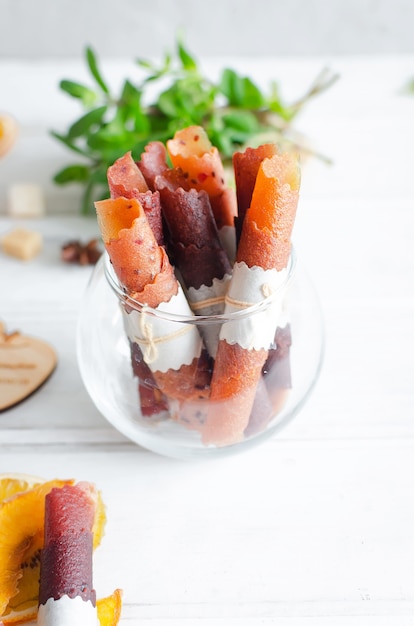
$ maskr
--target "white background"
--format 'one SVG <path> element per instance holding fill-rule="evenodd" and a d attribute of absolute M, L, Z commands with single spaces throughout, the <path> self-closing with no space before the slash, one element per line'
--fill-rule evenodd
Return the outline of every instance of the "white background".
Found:
<path fill-rule="evenodd" d="M 212 0 L 204 2 L 197 0 L 116 0 L 0 0 L 0 57 L 28 58 L 78 56 L 86 43 L 93 45 L 99 54 L 105 56 L 128 56 L 157 55 L 172 46 L 178 29 L 182 28 L 189 46 L 199 55 L 243 55 L 352 54 L 405 53 L 414 51 L 413 25 L 414 21 L 414 3 L 410 0 Z"/>

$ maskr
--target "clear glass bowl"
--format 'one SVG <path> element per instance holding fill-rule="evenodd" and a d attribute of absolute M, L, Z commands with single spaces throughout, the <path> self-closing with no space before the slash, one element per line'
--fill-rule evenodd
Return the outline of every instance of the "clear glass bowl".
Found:
<path fill-rule="evenodd" d="M 276 292 L 258 304 L 229 315 L 203 316 L 182 316 L 150 309 L 128 297 L 119 285 L 107 255 L 103 255 L 96 265 L 85 293 L 79 317 L 77 339 L 77 354 L 82 379 L 93 402 L 105 418 L 126 437 L 145 448 L 160 454 L 176 458 L 208 457 L 242 450 L 258 443 L 280 431 L 298 412 L 306 401 L 319 376 L 323 353 L 323 324 L 319 302 L 311 281 L 293 251 L 285 282 Z M 256 329 L 277 310 L 279 323 L 275 336 L 277 349 L 271 349 L 261 371 L 259 383 L 255 382 L 255 398 L 252 406 L 246 410 L 249 403 L 249 372 L 243 372 L 244 356 L 239 359 L 242 381 L 238 398 L 211 401 L 209 394 L 209 380 L 213 362 L 204 348 L 197 365 L 200 376 L 200 397 L 185 399 L 175 394 L 174 383 L 160 390 L 169 373 L 161 377 L 161 386 L 157 372 L 152 373 L 142 358 L 147 349 L 131 339 L 131 324 L 152 323 L 165 324 L 169 336 L 192 333 L 204 338 L 218 335 L 224 323 L 228 328 L 243 321 Z M 225 420 L 230 422 L 223 430 L 232 437 L 223 437 L 220 433 Z"/>

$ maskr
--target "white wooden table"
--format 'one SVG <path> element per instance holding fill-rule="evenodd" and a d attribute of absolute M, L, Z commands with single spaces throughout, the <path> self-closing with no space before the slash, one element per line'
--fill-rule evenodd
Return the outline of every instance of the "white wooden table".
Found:
<path fill-rule="evenodd" d="M 43 232 L 46 241 L 43 253 L 29 264 L 0 256 L 0 317 L 9 327 L 48 340 L 58 352 L 58 368 L 44 387 L 24 403 L 0 415 L 0 472 L 26 472 L 50 478 L 60 476 L 94 481 L 103 492 L 108 514 L 107 534 L 95 557 L 95 586 L 100 597 L 120 586 L 125 591 L 122 623 L 157 626 L 269 626 L 412 626 L 414 620 L 414 98 L 401 95 L 401 87 L 414 73 L 414 57 L 352 58 L 237 61 L 245 70 L 264 82 L 278 76 L 287 97 L 299 95 L 325 63 L 342 75 L 340 81 L 326 94 L 310 104 L 297 123 L 319 151 L 333 158 L 332 167 L 313 159 L 304 165 L 301 201 L 294 242 L 318 289 L 324 311 L 327 343 L 324 367 L 316 389 L 297 419 L 277 437 L 243 454 L 210 462 L 180 462 L 159 457 L 125 440 L 98 413 L 84 389 L 76 363 L 75 336 L 78 309 L 91 269 L 64 265 L 59 261 L 60 244 L 73 237 L 89 238 L 97 232 L 95 220 L 78 217 L 75 192 L 53 188 L 49 178 L 70 156 L 45 134 L 48 127 L 64 129 L 77 113 L 55 87 L 59 78 L 80 76 L 78 64 L 0 63 L 1 108 L 16 114 L 21 124 L 21 139 L 13 152 L 0 162 L 0 236 L 17 224 L 5 214 L 5 191 L 10 182 L 33 181 L 43 184 L 48 198 L 48 215 L 35 223 L 24 223 Z M 126 69 L 113 62 L 113 77 Z"/>

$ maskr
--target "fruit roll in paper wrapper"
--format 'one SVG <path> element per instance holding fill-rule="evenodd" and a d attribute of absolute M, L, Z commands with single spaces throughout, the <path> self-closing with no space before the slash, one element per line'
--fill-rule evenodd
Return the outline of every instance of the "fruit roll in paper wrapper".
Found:
<path fill-rule="evenodd" d="M 235 265 L 226 300 L 226 313 L 241 310 L 253 304 L 261 302 L 281 287 L 286 279 L 291 246 L 290 239 L 296 212 L 299 192 L 300 174 L 297 159 L 291 155 L 283 154 L 264 159 L 259 168 L 250 207 L 246 213 Z M 271 305 L 258 314 L 223 324 L 212 379 L 209 410 L 203 431 L 203 441 L 207 444 L 226 445 L 238 442 L 243 439 L 268 351 L 273 342 L 282 306 L 283 292 Z"/>
<path fill-rule="evenodd" d="M 207 392 L 210 373 L 203 363 L 204 355 L 202 340 L 195 325 L 169 320 L 155 314 L 151 310 L 191 317 L 192 312 L 163 247 L 158 246 L 142 207 L 136 198 L 128 199 L 121 197 L 116 199 L 103 200 L 95 203 L 99 225 L 105 246 L 118 279 L 128 295 L 140 304 L 139 310 L 127 301 L 121 308 L 126 332 L 130 342 L 138 344 L 160 390 L 171 400 L 183 401 L 204 396 Z"/>
<path fill-rule="evenodd" d="M 111 198 L 125 197 L 138 199 L 143 208 L 158 245 L 162 246 L 164 243 L 160 196 L 158 192 L 152 193 L 143 175 L 131 155 L 129 151 L 108 168 L 107 177 Z M 138 381 L 138 390 L 140 398 L 141 412 L 144 417 L 151 417 L 159 414 L 167 409 L 167 401 L 157 386 L 149 366 L 145 363 L 142 353 L 138 344 L 130 342 L 131 361 L 134 374 Z"/>
<path fill-rule="evenodd" d="M 170 234 L 169 240 L 176 266 L 180 272 L 186 291 L 187 298 L 194 313 L 202 316 L 223 314 L 224 308 L 224 300 L 232 270 L 228 257 L 221 244 L 207 192 L 193 189 L 187 191 L 177 185 L 174 169 L 167 173 L 156 177 L 155 184 L 160 193 L 163 214 Z M 210 356 L 215 357 L 218 343 L 218 325 L 209 325 L 204 328 L 203 337 Z"/>
<path fill-rule="evenodd" d="M 204 190 L 208 194 L 218 230 L 219 236 L 231 262 L 233 262 L 235 257 L 236 240 L 234 222 L 237 212 L 237 203 L 235 191 L 226 185 L 224 169 L 218 149 L 212 145 L 203 128 L 198 126 L 192 126 L 176 132 L 173 139 L 167 141 L 167 150 L 174 168 L 180 168 L 188 180 L 189 185 L 199 191 Z"/>
<path fill-rule="evenodd" d="M 38 621 L 39 626 L 99 626 L 96 607 L 96 595 L 93 587 L 92 564 L 93 542 L 93 530 L 97 500 L 97 492 L 92 484 L 80 482 L 76 484 L 52 489 L 45 499 L 45 530 L 44 545 L 41 555 Z"/>
<path fill-rule="evenodd" d="M 262 429 L 266 424 L 266 415 L 271 416 L 280 411 L 286 399 L 288 391 L 291 387 L 290 356 L 291 334 L 288 316 L 282 317 L 279 322 L 280 326 L 276 329 L 274 344 L 271 348 L 263 368 L 263 374 L 269 396 L 268 400 L 270 411 L 259 410 L 255 403 L 248 428 L 245 433 L 248 437 L 255 431 Z M 243 223 L 246 212 L 250 205 L 257 174 L 261 163 L 265 158 L 269 158 L 278 153 L 277 145 L 273 144 L 264 144 L 256 148 L 248 148 L 243 152 L 236 152 L 233 156 L 233 161 L 238 209 L 238 215 L 235 221 L 237 242 L 239 242 Z M 265 388 L 262 388 L 262 396 L 265 394 Z M 263 396 L 260 402 L 263 408 Z"/>

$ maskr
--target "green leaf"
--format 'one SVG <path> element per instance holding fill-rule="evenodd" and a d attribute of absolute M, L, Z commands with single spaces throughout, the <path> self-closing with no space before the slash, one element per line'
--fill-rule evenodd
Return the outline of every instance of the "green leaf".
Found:
<path fill-rule="evenodd" d="M 178 43 L 178 54 L 182 64 L 183 68 L 188 71 L 196 71 L 198 68 L 197 63 L 193 56 L 189 53 L 180 40 Z"/>
<path fill-rule="evenodd" d="M 73 182 L 77 182 L 81 183 L 85 182 L 89 179 L 90 171 L 89 166 L 85 165 L 77 164 L 73 164 L 65 167 L 55 174 L 54 178 L 54 182 L 60 185 L 62 185 Z"/>
<path fill-rule="evenodd" d="M 90 47 L 86 47 L 86 55 L 87 63 L 92 75 L 97 83 L 105 94 L 110 94 L 109 89 L 107 85 L 103 79 L 98 66 L 96 54 L 94 52 Z"/>
<path fill-rule="evenodd" d="M 97 94 L 93 90 L 86 86 L 80 83 L 73 81 L 64 79 L 59 83 L 60 88 L 71 96 L 77 98 L 81 100 L 85 106 L 90 107 L 95 103 L 98 98 Z"/>
<path fill-rule="evenodd" d="M 140 104 L 141 99 L 142 91 L 136 87 L 133 83 L 126 79 L 123 85 L 119 104 L 122 105 L 126 103 L 136 102 L 136 103 Z"/>
<path fill-rule="evenodd" d="M 227 113 L 222 116 L 223 121 L 225 125 L 234 129 L 241 131 L 245 133 L 254 133 L 258 131 L 259 127 L 259 123 L 257 118 L 254 114 L 249 111 L 239 110 L 234 109 Z"/>
<path fill-rule="evenodd" d="M 84 216 L 92 212 L 93 204 L 94 191 L 96 184 L 93 180 L 89 180 L 84 189 L 83 196 L 82 194 L 81 211 Z"/>
<path fill-rule="evenodd" d="M 169 73 L 171 68 L 171 64 L 172 58 L 170 54 L 166 53 L 164 57 L 163 63 L 159 68 L 153 63 L 147 60 L 143 59 L 137 59 L 136 62 L 140 67 L 149 71 L 149 75 L 143 80 L 143 86 L 150 82 L 157 80 Z"/>
<path fill-rule="evenodd" d="M 79 119 L 69 128 L 68 135 L 68 139 L 74 139 L 79 137 L 90 132 L 93 127 L 101 124 L 104 116 L 108 108 L 105 104 L 104 106 L 91 110 Z"/>
<path fill-rule="evenodd" d="M 66 146 L 66 147 L 80 155 L 88 157 L 91 157 L 91 154 L 86 150 L 85 150 L 73 143 L 73 141 L 66 136 L 58 133 L 55 131 L 51 131 L 51 135 Z"/>
<path fill-rule="evenodd" d="M 232 69 L 225 68 L 222 73 L 220 83 L 220 90 L 227 98 L 230 106 L 239 107 L 249 109 L 258 109 L 265 105 L 266 100 L 261 91 L 250 78 L 241 76 Z"/>
<path fill-rule="evenodd" d="M 254 109 L 258 109 L 265 105 L 265 99 L 260 90 L 252 80 L 247 77 L 242 78 L 243 90 L 243 95 L 242 104 L 245 108 Z"/>
<path fill-rule="evenodd" d="M 138 58 L 137 60 L 136 58 L 136 63 L 141 67 L 148 70 L 155 71 L 155 68 L 154 64 L 150 61 L 142 58 Z"/>
<path fill-rule="evenodd" d="M 277 83 L 274 80 L 271 84 L 271 92 L 270 96 L 268 100 L 268 106 L 269 110 L 278 115 L 285 121 L 290 121 L 294 116 L 296 112 L 292 107 L 286 106 L 282 101 Z"/>
<path fill-rule="evenodd" d="M 239 106 L 242 101 L 243 97 L 243 80 L 233 69 L 225 68 L 222 73 L 219 85 L 221 93 L 226 97 L 230 106 Z"/>
<path fill-rule="evenodd" d="M 176 91 L 172 88 L 165 91 L 160 94 L 157 101 L 157 105 L 161 112 L 169 118 L 173 118 L 181 115 L 180 105 L 179 101 L 177 104 Z"/>

